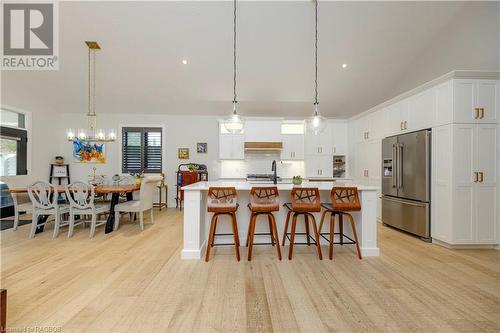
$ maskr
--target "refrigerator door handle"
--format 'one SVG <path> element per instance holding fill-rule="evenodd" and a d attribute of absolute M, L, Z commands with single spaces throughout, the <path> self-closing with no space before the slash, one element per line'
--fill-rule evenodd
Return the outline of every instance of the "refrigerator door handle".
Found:
<path fill-rule="evenodd" d="M 403 168 L 402 164 L 403 144 L 397 144 L 397 187 L 398 189 L 402 189 L 403 187 L 402 175 L 403 171 L 402 168 Z"/>
<path fill-rule="evenodd" d="M 396 144 L 393 144 L 392 149 L 392 186 L 393 188 L 397 188 L 397 151 Z"/>

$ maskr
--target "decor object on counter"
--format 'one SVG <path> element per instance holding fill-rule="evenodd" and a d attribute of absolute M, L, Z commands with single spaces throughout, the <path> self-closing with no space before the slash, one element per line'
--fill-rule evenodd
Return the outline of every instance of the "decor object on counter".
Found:
<path fill-rule="evenodd" d="M 76 131 L 71 128 L 67 129 L 67 139 L 72 142 L 76 137 L 87 142 L 96 142 L 100 143 L 107 142 L 112 142 L 116 140 L 116 134 L 113 128 L 106 132 L 102 129 L 97 129 L 97 118 L 95 110 L 95 86 L 96 88 L 95 79 L 96 75 L 95 74 L 96 64 L 95 51 L 101 49 L 99 44 L 95 41 L 84 41 L 88 47 L 88 100 L 87 123 L 87 128 L 81 128 Z"/>
<path fill-rule="evenodd" d="M 106 162 L 105 153 L 105 143 L 93 143 L 85 141 L 75 138 L 73 141 L 73 161 L 80 163 L 92 163 L 103 164 Z"/>
<path fill-rule="evenodd" d="M 133 177 L 134 181 L 136 186 L 139 187 L 141 186 L 142 180 L 144 177 L 144 173 L 142 172 L 138 173 L 131 173 L 130 176 Z"/>
<path fill-rule="evenodd" d="M 178 159 L 189 159 L 189 148 L 178 148 Z"/>
<path fill-rule="evenodd" d="M 315 93 L 314 100 L 314 110 L 313 114 L 310 118 L 306 119 L 306 123 L 310 131 L 315 135 L 323 132 L 327 125 L 327 120 L 321 115 L 319 110 L 318 93 L 318 0 L 314 0 L 315 10 L 315 76 L 314 89 Z"/>
<path fill-rule="evenodd" d="M 56 156 L 54 162 L 54 164 L 59 165 L 63 165 L 64 163 L 64 157 L 62 156 Z"/>
<path fill-rule="evenodd" d="M 238 134 L 243 132 L 245 122 L 244 118 L 240 116 L 237 112 L 237 99 L 236 88 L 237 76 L 236 63 L 237 65 L 236 56 L 236 18 L 237 20 L 236 11 L 236 0 L 233 0 L 233 111 L 231 115 L 226 119 L 225 119 L 223 124 L 225 129 L 229 132 L 233 134 Z"/>
<path fill-rule="evenodd" d="M 202 164 L 192 163 L 187 164 L 180 164 L 176 173 L 176 198 L 175 196 L 176 204 L 176 208 L 182 209 L 184 197 L 184 192 L 181 188 L 183 187 L 199 181 L 208 181 L 208 173 L 206 165 Z"/>
<path fill-rule="evenodd" d="M 197 143 L 197 153 L 207 153 L 207 143 Z"/>
<path fill-rule="evenodd" d="M 292 181 L 293 185 L 301 185 L 303 181 L 302 177 L 299 175 L 297 176 L 293 176 Z"/>
<path fill-rule="evenodd" d="M 57 181 L 58 185 L 62 185 L 62 180 L 65 179 L 67 183 L 70 183 L 70 178 L 69 165 L 67 164 L 51 164 L 50 169 L 49 179 L 49 183 L 53 183 L 53 180 L 57 179 Z"/>

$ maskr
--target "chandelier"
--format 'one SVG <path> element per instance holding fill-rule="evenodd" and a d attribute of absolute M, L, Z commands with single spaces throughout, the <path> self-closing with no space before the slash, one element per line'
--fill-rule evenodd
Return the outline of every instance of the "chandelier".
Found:
<path fill-rule="evenodd" d="M 72 128 L 67 129 L 67 139 L 72 142 L 76 139 L 87 142 L 112 142 L 116 140 L 116 132 L 112 129 L 106 131 L 97 127 L 97 117 L 95 107 L 95 77 L 96 51 L 101 49 L 99 45 L 96 41 L 84 41 L 88 47 L 88 100 L 87 123 L 87 127 L 73 130 Z"/>

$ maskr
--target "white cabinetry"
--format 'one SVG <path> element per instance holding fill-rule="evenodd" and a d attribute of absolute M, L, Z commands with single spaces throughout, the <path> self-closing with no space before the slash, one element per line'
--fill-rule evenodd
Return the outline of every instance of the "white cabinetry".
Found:
<path fill-rule="evenodd" d="M 219 136 L 219 159 L 244 159 L 244 146 L 245 138 L 244 134 L 238 134 L 220 133 Z"/>
<path fill-rule="evenodd" d="M 403 100 L 391 105 L 386 108 L 386 122 L 388 135 L 394 135 L 406 132 L 408 125 L 408 100 Z"/>
<path fill-rule="evenodd" d="M 459 123 L 498 123 L 499 118 L 498 114 L 499 92 L 499 80 L 493 80 L 455 79 L 454 82 L 454 122 Z"/>
<path fill-rule="evenodd" d="M 348 148 L 347 137 L 347 123 L 343 122 L 339 123 L 335 122 L 330 124 L 333 137 L 333 155 L 347 155 Z"/>
<path fill-rule="evenodd" d="M 333 156 L 333 145 L 332 128 L 332 124 L 328 123 L 324 131 L 316 135 L 312 133 L 310 133 L 308 129 L 306 129 L 305 142 L 305 151 L 306 155 L 326 155 Z"/>
<path fill-rule="evenodd" d="M 453 124 L 440 127 L 435 130 L 433 136 L 433 194 L 432 237 L 450 244 L 498 244 L 498 189 L 497 185 L 499 149 L 498 144 L 498 124 Z"/>
<path fill-rule="evenodd" d="M 281 160 L 304 160 L 304 134 L 282 134 L 282 138 L 283 146 L 281 153 Z"/>
<path fill-rule="evenodd" d="M 407 123 L 404 124 L 408 131 L 420 130 L 429 128 L 433 127 L 435 123 L 436 111 L 435 96 L 436 92 L 435 89 L 428 89 L 423 92 L 409 98 L 408 103 L 408 118 Z"/>
<path fill-rule="evenodd" d="M 245 141 L 250 142 L 282 142 L 281 131 L 282 120 L 264 119 L 260 119 L 258 120 L 247 120 L 245 123 Z"/>
<path fill-rule="evenodd" d="M 308 156 L 306 160 L 306 174 L 307 178 L 327 178 L 329 179 L 333 177 L 333 156 L 323 155 L 318 155 L 314 156 Z"/>

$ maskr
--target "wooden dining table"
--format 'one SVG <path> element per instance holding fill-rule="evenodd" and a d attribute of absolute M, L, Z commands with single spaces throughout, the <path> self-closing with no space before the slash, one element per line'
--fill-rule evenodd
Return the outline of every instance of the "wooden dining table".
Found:
<path fill-rule="evenodd" d="M 95 194 L 111 194 L 110 213 L 107 219 L 105 229 L 105 233 L 111 233 L 114 227 L 115 213 L 115 205 L 119 203 L 119 199 L 121 194 L 125 194 L 127 201 L 133 200 L 133 192 L 140 190 L 140 186 L 134 185 L 99 185 L 94 187 Z M 48 214 L 39 216 L 37 224 L 39 225 L 37 228 L 36 233 L 43 232 L 44 228 L 43 223 L 48 219 Z M 29 187 L 18 187 L 4 190 L 12 194 L 23 193 L 27 193 Z M 58 194 L 65 193 L 65 186 L 60 185 L 55 187 Z"/>

